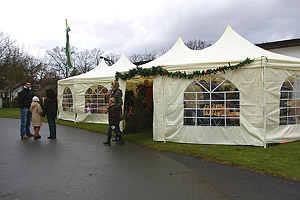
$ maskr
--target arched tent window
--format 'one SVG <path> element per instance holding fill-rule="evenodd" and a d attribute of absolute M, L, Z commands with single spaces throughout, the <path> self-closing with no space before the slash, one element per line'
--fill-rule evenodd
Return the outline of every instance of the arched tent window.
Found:
<path fill-rule="evenodd" d="M 63 108 L 63 111 L 68 111 L 73 112 L 73 100 L 72 93 L 69 87 L 66 87 L 64 88 L 62 104 Z"/>
<path fill-rule="evenodd" d="M 224 127 L 229 126 L 240 126 L 240 93 L 237 87 L 229 81 L 221 77 L 214 75 L 210 75 L 208 76 L 202 77 L 196 80 L 189 85 L 184 92 L 184 125 L 197 126 L 220 126 Z"/>
<path fill-rule="evenodd" d="M 108 105 L 107 101 L 105 99 L 105 93 L 107 93 L 107 88 L 101 85 L 93 85 L 86 91 L 85 96 L 85 112 L 91 114 L 101 113 L 105 113 L 107 109 Z"/>
<path fill-rule="evenodd" d="M 287 78 L 282 85 L 280 92 L 280 101 L 279 105 L 280 109 L 279 121 L 279 125 L 283 125 L 300 124 L 300 75 L 294 75 Z"/>

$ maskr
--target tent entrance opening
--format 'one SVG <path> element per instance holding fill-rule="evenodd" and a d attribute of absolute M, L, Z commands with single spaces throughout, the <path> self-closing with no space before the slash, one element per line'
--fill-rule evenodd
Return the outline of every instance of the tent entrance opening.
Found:
<path fill-rule="evenodd" d="M 138 78 L 129 79 L 126 84 L 125 99 L 124 116 L 126 125 L 124 131 L 129 133 L 132 132 L 142 132 L 152 130 L 153 118 L 153 77 L 142 77 Z"/>

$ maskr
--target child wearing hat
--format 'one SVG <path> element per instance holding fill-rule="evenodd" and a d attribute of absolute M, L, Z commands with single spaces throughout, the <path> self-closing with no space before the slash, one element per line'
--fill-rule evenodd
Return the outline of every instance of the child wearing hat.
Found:
<path fill-rule="evenodd" d="M 42 125 L 42 121 L 41 117 L 42 113 L 42 109 L 39 103 L 40 100 L 39 99 L 37 96 L 35 96 L 32 98 L 32 102 L 30 107 L 30 111 L 32 114 L 32 125 L 34 128 L 34 139 L 39 139 L 42 137 L 39 134 L 40 128 Z"/>

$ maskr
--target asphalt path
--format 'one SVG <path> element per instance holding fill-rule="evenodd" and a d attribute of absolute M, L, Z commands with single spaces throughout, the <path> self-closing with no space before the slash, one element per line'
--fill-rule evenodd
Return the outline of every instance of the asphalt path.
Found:
<path fill-rule="evenodd" d="M 125 145 L 118 145 L 114 143 L 110 146 L 103 146 L 102 142 L 106 140 L 106 134 L 94 133 L 84 130 L 65 126 L 57 125 L 57 140 L 48 140 L 48 125 L 44 123 L 40 133 L 42 137 L 39 141 L 32 138 L 25 140 L 20 139 L 19 128 L 21 122 L 17 119 L 0 118 L 0 133 L 1 137 L 0 144 L 0 199 L 37 199 L 41 200 L 64 199 L 168 199 L 260 199 L 268 200 L 285 199 L 300 199 L 300 183 L 264 174 L 259 174 L 237 168 L 182 155 L 167 152 L 161 153 L 150 150 L 127 141 L 124 135 Z"/>

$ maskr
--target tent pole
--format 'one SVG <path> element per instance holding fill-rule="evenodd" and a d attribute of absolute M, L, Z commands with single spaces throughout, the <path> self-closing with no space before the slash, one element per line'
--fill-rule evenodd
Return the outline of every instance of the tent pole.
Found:
<path fill-rule="evenodd" d="M 74 119 L 74 123 L 76 123 L 76 100 L 75 91 L 73 88 L 74 93 L 73 98 L 73 105 Z M 75 85 L 75 84 L 74 83 L 74 85 Z"/>
<path fill-rule="evenodd" d="M 164 97 L 165 93 L 165 79 L 163 75 L 162 79 L 163 77 L 163 131 L 164 139 L 164 143 L 166 143 L 165 130 L 165 95 Z"/>
<path fill-rule="evenodd" d="M 121 88 L 125 90 L 123 90 L 124 92 L 123 96 L 122 94 L 122 99 L 123 103 L 122 108 L 121 110 L 122 114 L 124 120 L 122 120 L 121 127 L 121 131 L 125 130 L 124 129 L 124 123 L 125 117 L 124 119 L 125 110 L 124 112 L 125 108 L 125 95 L 126 91 L 127 79 L 123 82 L 124 81 L 120 81 L 125 84 L 122 84 L 125 86 Z"/>
<path fill-rule="evenodd" d="M 266 142 L 267 126 L 267 115 L 266 111 L 267 113 L 266 104 L 266 67 L 264 64 L 263 68 L 264 72 L 263 74 L 264 78 L 263 76 L 264 80 L 264 148 L 266 148 Z M 261 58 L 261 66 L 262 64 L 262 57 L 264 57 L 263 55 Z"/>

